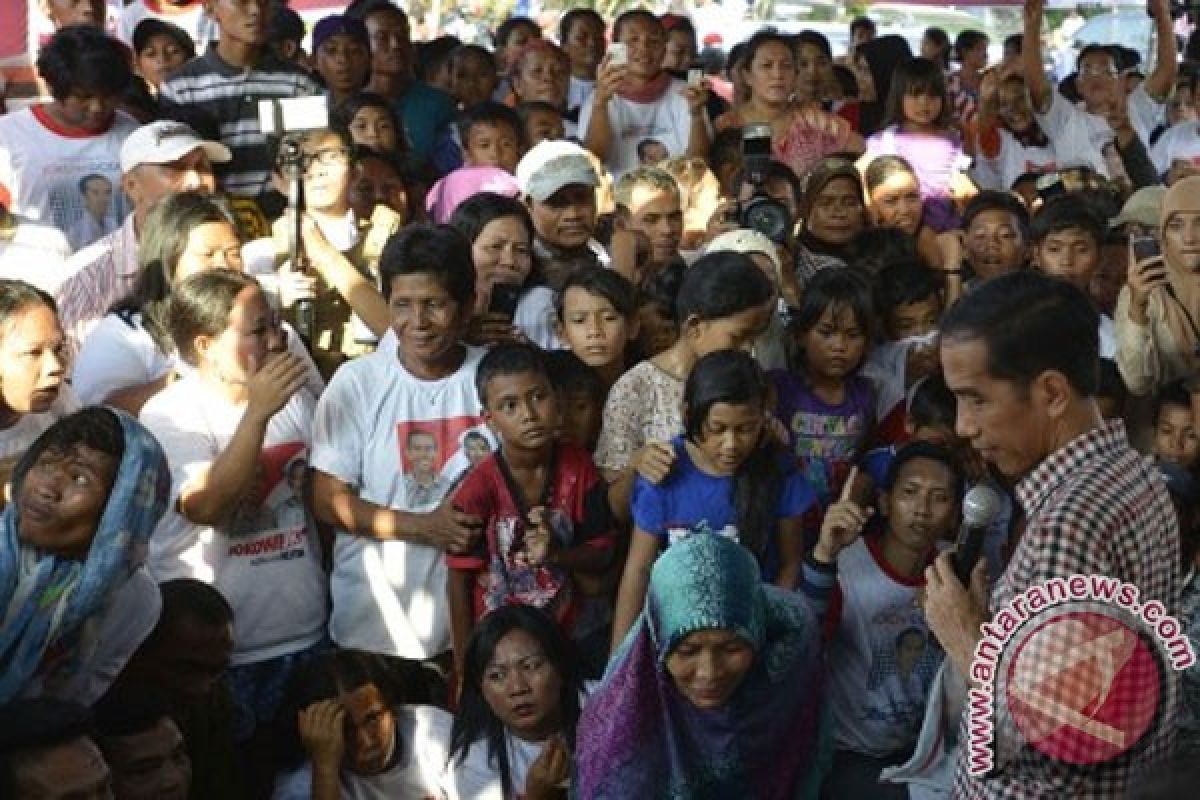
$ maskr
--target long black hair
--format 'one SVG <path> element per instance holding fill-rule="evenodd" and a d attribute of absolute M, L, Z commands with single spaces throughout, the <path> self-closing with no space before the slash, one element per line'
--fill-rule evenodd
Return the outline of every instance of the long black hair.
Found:
<path fill-rule="evenodd" d="M 703 428 L 711 408 L 718 403 L 755 406 L 767 415 L 768 384 L 763 372 L 751 356 L 742 351 L 721 350 L 705 355 L 696 362 L 687 379 L 684 392 L 684 424 L 686 437 L 695 443 L 704 436 Z M 761 562 L 765 555 L 784 478 L 779 452 L 771 443 L 764 425 L 757 447 L 738 468 L 733 478 L 733 493 L 739 539 Z"/>
<path fill-rule="evenodd" d="M 947 91 L 944 70 L 930 59 L 918 57 L 901 62 L 897 67 L 892 78 L 886 102 L 884 126 L 896 125 L 902 128 L 906 122 L 903 111 L 903 100 L 906 95 L 926 94 L 942 98 L 941 109 L 932 126 L 938 130 L 945 130 L 952 120 L 952 110 Z"/>
<path fill-rule="evenodd" d="M 485 699 L 482 688 L 483 679 L 497 647 L 503 638 L 514 631 L 524 631 L 538 642 L 546 659 L 558 673 L 561 684 L 559 703 L 562 732 L 572 753 L 575 745 L 575 733 L 581 710 L 580 704 L 583 682 L 574 648 L 547 613 L 540 609 L 522 605 L 510 605 L 495 609 L 481 619 L 472 633 L 466 648 L 458 713 L 455 717 L 451 735 L 450 761 L 461 763 L 467 758 L 471 746 L 483 740 L 487 742 L 489 764 L 499 769 L 504 797 L 512 796 L 513 790 L 505 727 Z"/>

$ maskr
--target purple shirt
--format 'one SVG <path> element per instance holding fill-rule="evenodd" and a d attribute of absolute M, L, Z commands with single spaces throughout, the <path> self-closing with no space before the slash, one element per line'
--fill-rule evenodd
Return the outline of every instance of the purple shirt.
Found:
<path fill-rule="evenodd" d="M 896 155 L 904 158 L 914 169 L 919 180 L 924 206 L 924 222 L 936 231 L 941 233 L 961 226 L 961 219 L 954 207 L 951 192 L 952 179 L 955 172 L 964 170 L 968 163 L 958 140 L 949 136 L 906 133 L 901 132 L 895 125 L 868 137 L 865 153 L 872 159 L 884 155 Z"/>

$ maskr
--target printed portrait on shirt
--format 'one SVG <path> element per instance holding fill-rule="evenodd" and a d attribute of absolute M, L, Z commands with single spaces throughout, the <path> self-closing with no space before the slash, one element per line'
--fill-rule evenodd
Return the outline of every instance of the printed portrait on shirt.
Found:
<path fill-rule="evenodd" d="M 866 704 L 865 713 L 881 721 L 918 728 L 923 718 L 927 695 L 943 656 L 943 651 L 929 632 L 919 609 L 891 608 L 880 611 L 871 621 L 874 633 L 872 658 L 867 684 L 872 700 Z"/>
<path fill-rule="evenodd" d="M 84 163 L 62 163 L 50 167 L 42 177 L 49 186 L 50 219 L 42 221 L 61 229 L 77 250 L 116 229 L 129 211 L 129 204 L 114 176 L 119 175 L 119 168 L 116 164 Z"/>
<path fill-rule="evenodd" d="M 432 508 L 438 504 L 463 471 L 470 466 L 472 453 L 468 446 L 477 451 L 479 446 L 466 440 L 472 433 L 484 439 L 490 452 L 490 441 L 481 431 L 476 420 L 466 416 L 447 419 L 415 420 L 400 422 L 397 426 L 397 445 L 399 449 L 406 508 L 413 510 Z"/>

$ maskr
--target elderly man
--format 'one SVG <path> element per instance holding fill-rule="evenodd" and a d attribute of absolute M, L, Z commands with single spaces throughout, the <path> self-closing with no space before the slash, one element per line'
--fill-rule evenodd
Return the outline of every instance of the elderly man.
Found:
<path fill-rule="evenodd" d="M 133 209 L 119 229 L 72 256 L 67 265 L 68 278 L 64 281 L 57 297 L 61 323 L 76 349 L 93 327 L 115 301 L 125 296 L 133 287 L 138 270 L 138 243 L 144 220 L 151 207 L 169 193 L 190 190 L 213 192 L 216 186 L 211 163 L 230 161 L 231 153 L 223 144 L 202 139 L 187 125 L 171 121 L 159 121 L 137 128 L 124 142 L 120 153 L 121 186 Z"/>
<path fill-rule="evenodd" d="M 928 622 L 955 667 L 995 699 L 988 712 L 1005 710 L 1019 723 L 1040 713 L 1019 704 L 1037 688 L 1055 701 L 1029 701 L 1045 715 L 1019 730 L 997 723 L 993 769 L 984 776 L 971 776 L 974 748 L 967 745 L 969 726 L 963 726 L 955 798 L 1083 797 L 1123 798 L 1137 772 L 1163 763 L 1170 754 L 1174 727 L 1174 670 L 1163 669 L 1161 694 L 1147 694 L 1143 676 L 1135 686 L 1140 698 L 1158 698 L 1158 715 L 1123 748 L 1104 750 L 1105 740 L 1084 738 L 1092 718 L 1085 718 L 1080 701 L 1101 707 L 1126 662 L 1114 649 L 1080 663 L 1074 673 L 1052 672 L 1053 658 L 1038 659 L 1036 679 L 1022 680 L 1020 656 L 1031 647 L 1038 624 L 1055 625 L 1059 643 L 1082 626 L 1091 637 L 1081 637 L 1076 650 L 1098 642 L 1109 647 L 1114 629 L 1123 644 L 1141 641 L 1124 627 L 1109 627 L 1103 637 L 1082 620 L 1054 616 L 1025 593 L 1056 579 L 1100 575 L 1137 586 L 1143 605 L 1156 600 L 1170 612 L 1179 605 L 1180 540 L 1178 524 L 1161 474 L 1129 444 L 1122 421 L 1103 422 L 1094 400 L 1098 381 L 1097 313 L 1080 290 L 1066 283 L 1028 271 L 994 278 L 967 295 L 949 311 L 942 323 L 940 353 L 946 382 L 957 398 L 956 428 L 988 462 L 1012 481 L 1027 523 L 990 595 L 990 612 L 1014 615 L 1010 608 L 1026 608 L 1032 624 L 1016 630 L 995 660 L 1002 665 L 992 682 L 972 664 L 988 616 L 982 563 L 975 565 L 969 593 L 956 577 L 951 554 L 942 555 L 926 572 Z M 1072 747 L 1056 747 L 1046 739 L 1057 730 Z M 1128 727 L 1128 720 L 1118 712 L 1111 725 Z M 1014 670 L 1006 670 L 1000 660 L 1011 656 Z M 1098 688 L 1088 695 L 1089 679 Z"/>

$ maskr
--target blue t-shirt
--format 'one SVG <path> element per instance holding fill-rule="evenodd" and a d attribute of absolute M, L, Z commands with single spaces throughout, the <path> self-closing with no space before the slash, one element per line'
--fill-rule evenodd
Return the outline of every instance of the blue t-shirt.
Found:
<path fill-rule="evenodd" d="M 635 483 L 631 506 L 634 523 L 641 530 L 658 537 L 663 549 L 695 533 L 708 531 L 740 542 L 736 521 L 736 510 L 734 498 L 734 480 L 732 476 L 713 476 L 699 469 L 689 456 L 684 437 L 672 439 L 676 460 L 670 474 L 657 486 L 638 475 Z M 817 497 L 805 478 L 795 469 L 790 460 L 784 458 L 785 474 L 775 511 L 775 520 L 799 517 L 815 505 Z M 762 565 L 764 578 L 770 581 L 778 570 L 778 549 L 773 529 L 769 535 Z"/>

